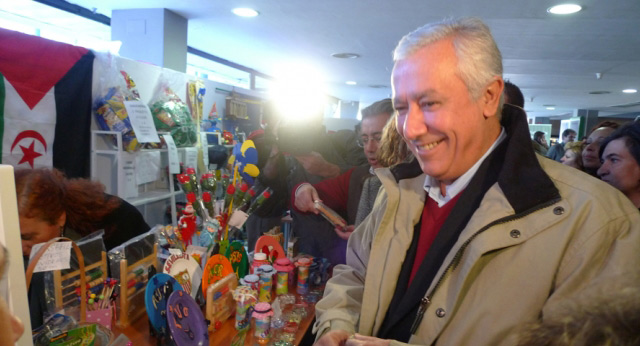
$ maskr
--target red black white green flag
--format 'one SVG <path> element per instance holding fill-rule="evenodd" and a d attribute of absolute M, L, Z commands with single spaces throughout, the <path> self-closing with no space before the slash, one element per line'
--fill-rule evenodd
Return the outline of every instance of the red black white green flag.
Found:
<path fill-rule="evenodd" d="M 89 167 L 91 112 L 91 88 L 94 54 L 86 49 L 0 28 L 0 144 L 2 154 L 1 163 L 20 168 L 54 167 L 63 171 L 70 177 L 86 177 L 90 176 Z"/>

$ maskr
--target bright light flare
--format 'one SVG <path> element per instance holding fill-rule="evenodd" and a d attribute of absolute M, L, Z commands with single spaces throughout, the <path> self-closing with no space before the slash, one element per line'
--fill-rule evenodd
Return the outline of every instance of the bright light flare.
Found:
<path fill-rule="evenodd" d="M 270 90 L 271 98 L 274 102 L 278 116 L 286 122 L 307 122 L 318 117 L 321 119 L 324 114 L 324 109 L 326 101 L 326 91 L 320 75 L 315 69 L 308 66 L 300 66 L 296 67 L 289 65 L 278 77 Z"/>

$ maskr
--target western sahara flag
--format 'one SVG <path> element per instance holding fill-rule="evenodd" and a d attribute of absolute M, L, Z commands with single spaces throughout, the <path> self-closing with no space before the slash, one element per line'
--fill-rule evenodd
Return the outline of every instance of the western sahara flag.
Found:
<path fill-rule="evenodd" d="M 0 128 L 2 159 L 1 163 L 20 168 L 53 167 L 60 169 L 70 177 L 86 177 L 90 176 L 89 167 L 91 112 L 91 86 L 94 54 L 87 49 L 53 41 L 0 28 L 0 101 Z"/>

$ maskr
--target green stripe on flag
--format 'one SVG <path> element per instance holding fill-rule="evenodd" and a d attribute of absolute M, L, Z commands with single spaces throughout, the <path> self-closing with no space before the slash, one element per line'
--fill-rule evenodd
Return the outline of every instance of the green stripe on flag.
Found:
<path fill-rule="evenodd" d="M 0 74 L 0 156 L 2 152 L 2 147 L 4 131 L 4 115 L 5 93 L 5 80 L 1 72 Z M 1 155 L 0 158 L 0 164 L 2 160 Z"/>

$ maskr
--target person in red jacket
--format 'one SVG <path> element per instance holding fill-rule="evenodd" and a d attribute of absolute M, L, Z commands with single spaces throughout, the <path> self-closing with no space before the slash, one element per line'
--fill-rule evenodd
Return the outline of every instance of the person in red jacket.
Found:
<path fill-rule="evenodd" d="M 376 157 L 382 135 L 383 129 L 393 114 L 393 106 L 390 99 L 385 99 L 376 102 L 362 110 L 362 119 L 358 141 L 359 146 L 363 148 L 367 160 L 367 164 L 355 167 L 334 178 L 324 180 L 313 185 L 307 182 L 299 184 L 293 191 L 292 201 L 297 211 L 318 214 L 318 210 L 315 208 L 314 201 L 321 200 L 327 206 L 342 215 L 346 220 L 349 226 L 344 229 L 335 229 L 340 238 L 347 240 L 353 229 L 353 225 L 355 221 L 363 185 L 365 180 L 373 175 L 374 169 L 381 167 Z"/>

